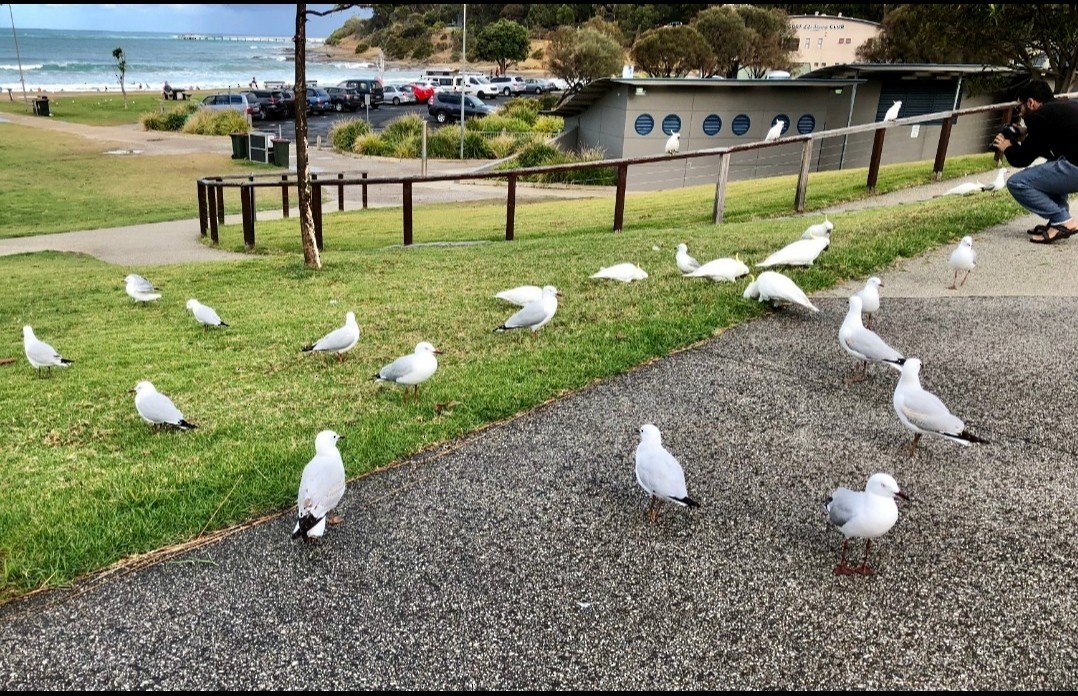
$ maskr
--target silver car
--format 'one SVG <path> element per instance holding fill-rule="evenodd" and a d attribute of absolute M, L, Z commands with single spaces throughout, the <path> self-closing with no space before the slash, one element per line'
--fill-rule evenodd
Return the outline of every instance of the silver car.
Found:
<path fill-rule="evenodd" d="M 264 116 L 258 96 L 251 93 L 236 92 L 238 93 L 223 93 L 207 95 L 201 102 L 200 107 L 212 110 L 236 110 L 254 120 L 261 120 Z"/>
<path fill-rule="evenodd" d="M 384 102 L 397 106 L 403 104 L 413 104 L 418 102 L 413 92 L 406 88 L 409 86 L 391 85 L 384 85 L 383 89 L 384 93 Z"/>

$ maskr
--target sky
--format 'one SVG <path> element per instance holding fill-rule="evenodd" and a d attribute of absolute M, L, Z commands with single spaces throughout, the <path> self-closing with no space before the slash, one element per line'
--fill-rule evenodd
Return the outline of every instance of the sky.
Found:
<path fill-rule="evenodd" d="M 29 4 L 15 3 L 0 7 L 0 27 L 10 27 L 13 19 L 15 28 L 108 30 L 113 31 L 151 31 L 177 33 L 223 34 L 246 36 L 290 36 L 294 34 L 296 4 L 135 4 L 127 5 L 105 4 Z M 369 9 L 350 8 L 324 17 L 309 17 L 307 27 L 307 38 L 324 38 L 340 27 L 352 16 L 370 17 Z M 308 4 L 308 9 L 323 11 L 333 8 L 333 4 Z"/>

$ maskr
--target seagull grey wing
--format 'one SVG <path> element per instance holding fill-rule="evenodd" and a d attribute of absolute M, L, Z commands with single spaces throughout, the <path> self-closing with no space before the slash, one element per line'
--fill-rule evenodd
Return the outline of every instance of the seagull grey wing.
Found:
<path fill-rule="evenodd" d="M 205 305 L 199 305 L 195 312 L 196 317 L 203 323 L 213 325 L 218 325 L 222 323 L 220 316 L 211 308 Z"/>
<path fill-rule="evenodd" d="M 153 422 L 175 424 L 183 420 L 182 413 L 167 396 L 159 393 L 152 393 L 142 398 L 137 405 L 140 413 L 148 420 Z"/>
<path fill-rule="evenodd" d="M 685 498 L 687 493 L 683 470 L 677 460 L 665 448 L 652 446 L 638 451 L 637 458 L 637 477 L 642 487 L 660 497 L 677 498 Z"/>
<path fill-rule="evenodd" d="M 146 278 L 136 274 L 133 274 L 131 281 L 131 286 L 134 291 L 141 293 L 153 293 L 157 291 L 157 288 Z"/>
<path fill-rule="evenodd" d="M 840 528 L 850 521 L 856 514 L 861 492 L 841 487 L 834 490 L 826 503 L 826 508 L 830 522 Z"/>
<path fill-rule="evenodd" d="M 39 340 L 35 340 L 30 345 L 26 346 L 26 352 L 28 359 L 32 362 L 47 365 L 59 364 L 62 358 L 52 346 Z"/>
<path fill-rule="evenodd" d="M 866 329 L 859 329 L 845 337 L 849 348 L 871 360 L 878 361 L 900 361 L 904 358 L 900 353 L 891 347 L 873 331 Z"/>
<path fill-rule="evenodd" d="M 407 355 L 398 358 L 383 367 L 379 372 L 379 378 L 386 381 L 395 381 L 411 372 L 415 362 L 415 355 Z"/>
<path fill-rule="evenodd" d="M 929 392 L 921 390 L 917 392 L 902 394 L 900 410 L 911 424 L 924 431 L 957 435 L 962 433 L 965 428 L 964 422 L 959 418 L 951 413 L 939 398 Z"/>
<path fill-rule="evenodd" d="M 537 301 L 526 306 L 507 319 L 504 325 L 508 328 L 528 328 L 538 324 L 547 318 L 547 312 L 541 301 Z"/>
<path fill-rule="evenodd" d="M 329 333 L 322 338 L 313 346 L 313 350 L 318 351 L 327 351 L 340 350 L 349 346 L 352 342 L 352 336 L 347 327 L 341 327 Z"/>
<path fill-rule="evenodd" d="M 310 514 L 316 518 L 324 517 L 339 503 L 345 491 L 345 480 L 341 473 L 341 465 L 333 458 L 319 455 L 312 460 L 305 469 L 302 479 L 298 499 L 298 507 L 299 515 Z"/>

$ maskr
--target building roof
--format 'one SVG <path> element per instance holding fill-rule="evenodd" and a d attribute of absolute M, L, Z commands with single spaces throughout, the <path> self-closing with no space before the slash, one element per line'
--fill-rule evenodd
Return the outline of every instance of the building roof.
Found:
<path fill-rule="evenodd" d="M 623 85 L 631 89 L 654 87 L 670 87 L 696 89 L 765 88 L 771 89 L 815 87 L 832 88 L 863 83 L 866 79 L 848 78 L 822 79 L 807 79 L 801 77 L 785 79 L 725 79 L 703 78 L 600 78 L 589 83 L 578 92 L 566 95 L 561 102 L 545 113 L 563 117 L 577 116 L 585 111 L 612 89 L 619 85 Z"/>
<path fill-rule="evenodd" d="M 840 64 L 823 67 L 805 73 L 795 79 L 822 79 L 855 78 L 871 76 L 876 77 L 888 74 L 912 77 L 967 77 L 971 75 L 991 75 L 1008 74 L 1020 71 L 1009 67 L 978 64 L 934 64 L 896 63 L 857 63 L 853 64 Z"/>

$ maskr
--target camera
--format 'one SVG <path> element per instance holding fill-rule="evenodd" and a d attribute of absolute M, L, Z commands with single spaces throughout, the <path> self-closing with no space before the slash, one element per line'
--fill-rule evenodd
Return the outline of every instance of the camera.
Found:
<path fill-rule="evenodd" d="M 1013 144 L 1017 143 L 1021 136 L 1021 131 L 1019 126 L 1015 123 L 1009 123 L 1001 129 L 1000 133 Z"/>

